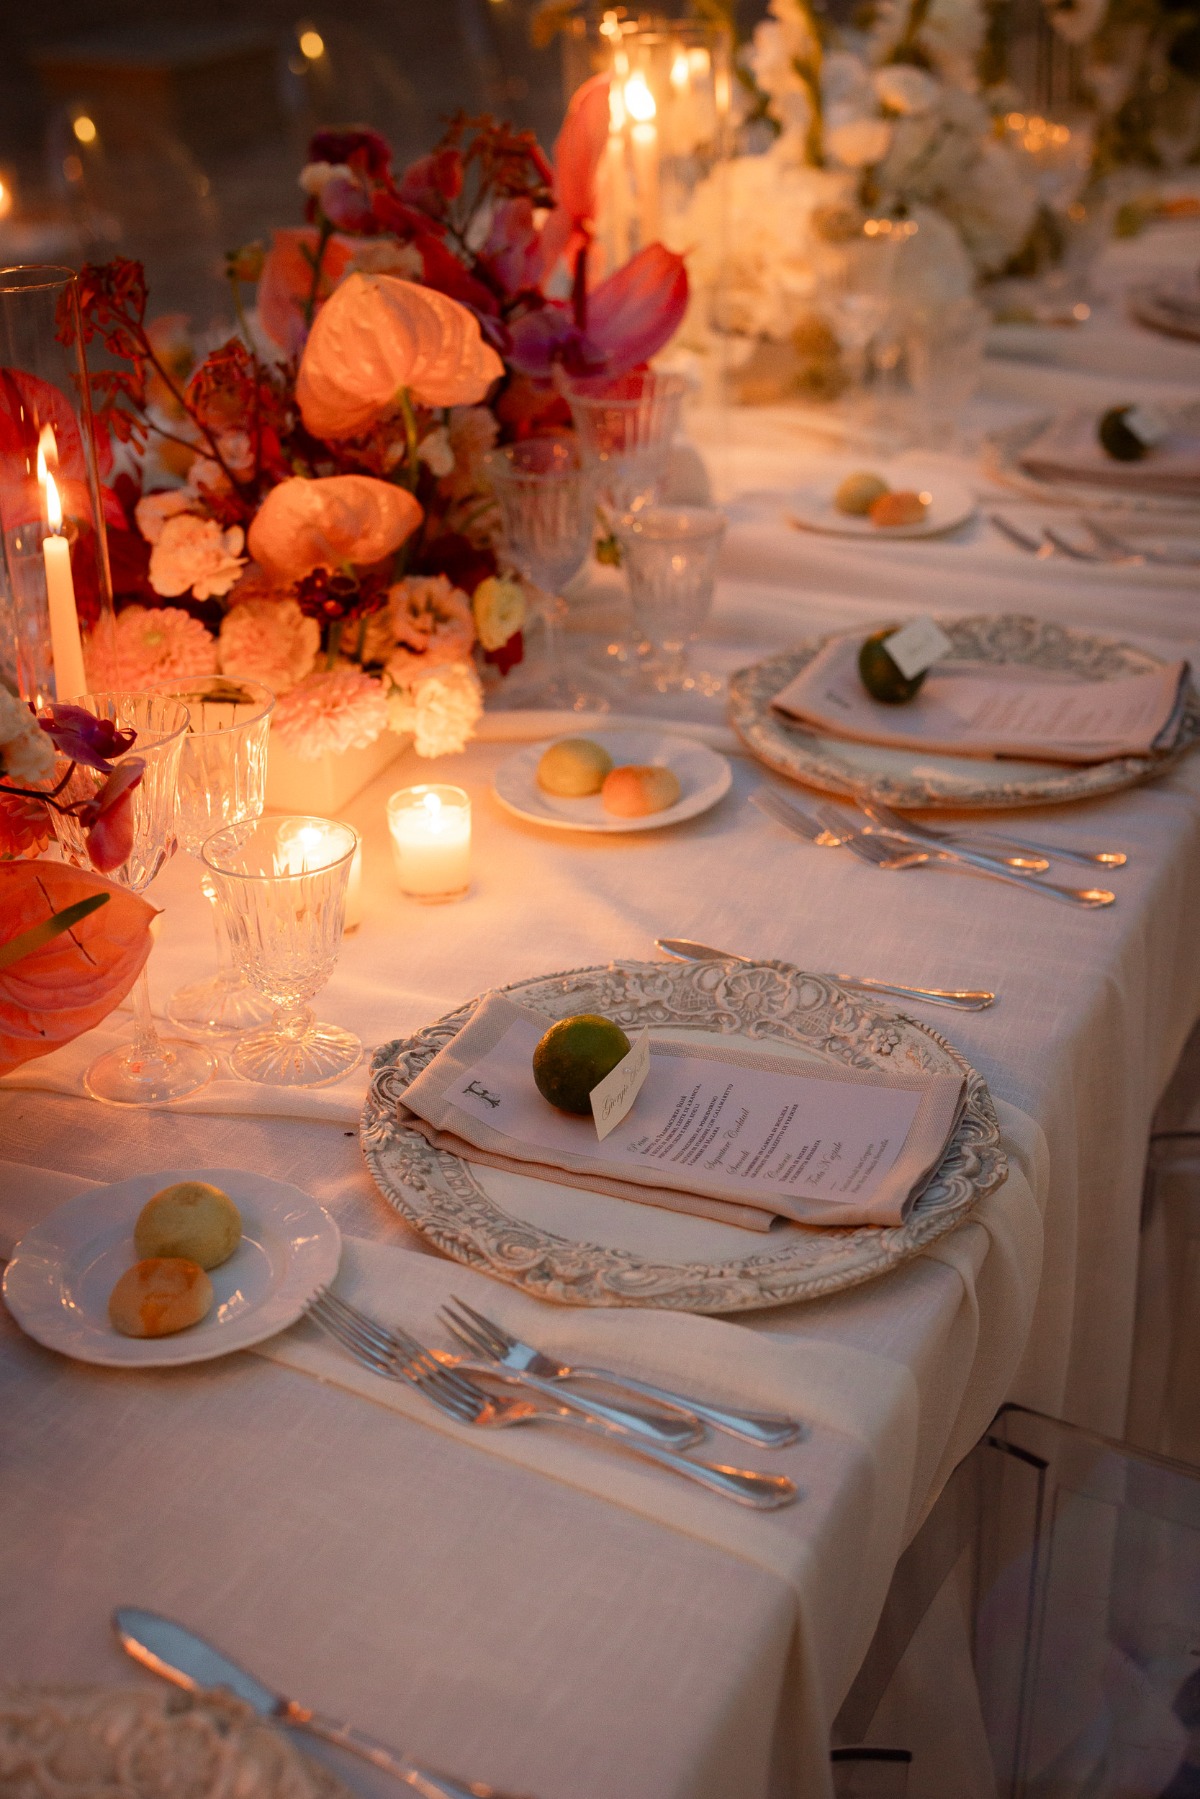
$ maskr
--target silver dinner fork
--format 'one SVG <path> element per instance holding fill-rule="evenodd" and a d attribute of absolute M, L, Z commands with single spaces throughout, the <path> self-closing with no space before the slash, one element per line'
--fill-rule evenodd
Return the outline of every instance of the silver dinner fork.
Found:
<path fill-rule="evenodd" d="M 720 1407 L 605 1368 L 564 1363 L 515 1338 L 498 1324 L 453 1295 L 450 1305 L 442 1307 L 439 1315 L 448 1330 L 462 1345 L 491 1361 L 520 1372 L 531 1372 L 553 1382 L 576 1379 L 599 1382 L 609 1387 L 680 1408 L 704 1422 L 735 1437 L 764 1446 L 779 1447 L 798 1441 L 805 1434 L 803 1425 L 788 1417 Z"/>
<path fill-rule="evenodd" d="M 881 837 L 865 832 L 856 840 L 864 846 L 881 848 L 889 836 L 896 845 L 905 842 L 914 846 L 919 853 L 917 859 L 901 862 L 875 857 L 878 865 L 887 868 L 923 866 L 970 870 L 999 881 L 1061 901 L 1092 909 L 1113 905 L 1116 896 L 1109 890 L 1100 888 L 1073 888 L 1018 872 L 995 858 L 967 848 L 929 844 L 925 849 L 913 835 L 890 832 Z M 817 806 L 817 817 L 832 836 L 847 828 L 834 807 L 822 804 Z M 852 841 L 845 846 L 854 848 Z"/>
<path fill-rule="evenodd" d="M 666 1469 L 738 1503 L 758 1509 L 776 1509 L 794 1502 L 800 1494 L 788 1477 L 693 1460 L 622 1431 L 562 1409 L 562 1397 L 556 1395 L 555 1409 L 544 1409 L 524 1401 L 488 1392 L 459 1370 L 439 1362 L 429 1350 L 395 1326 L 385 1329 L 355 1307 L 322 1289 L 305 1308 L 306 1315 L 345 1349 L 360 1365 L 381 1376 L 408 1382 L 448 1417 L 461 1424 L 481 1428 L 507 1428 L 539 1423 L 564 1426 Z M 495 1369 L 494 1378 L 508 1380 L 514 1378 Z"/>
<path fill-rule="evenodd" d="M 704 1437 L 704 1428 L 691 1413 L 674 1406 L 670 1413 L 613 1405 L 572 1393 L 559 1391 L 535 1373 L 509 1375 L 511 1381 L 551 1399 L 553 1403 L 597 1423 L 624 1431 L 662 1447 L 678 1451 L 692 1447 Z M 354 1322 L 360 1334 L 374 1332 L 378 1348 L 395 1347 L 392 1338 L 399 1340 L 400 1333 L 390 1331 L 359 1313 Z M 460 1369 L 467 1377 L 473 1372 L 491 1373 L 490 1358 L 486 1358 L 483 1370 L 437 1351 L 430 1351 L 433 1360 L 449 1373 Z M 349 1304 L 326 1293 L 329 1309 L 341 1312 L 343 1325 Z M 315 1321 L 322 1324 L 322 1319 L 314 1315 Z"/>
<path fill-rule="evenodd" d="M 1128 860 L 1127 853 L 1116 851 L 1091 851 L 1039 843 L 1032 840 L 981 830 L 966 830 L 960 827 L 934 826 L 927 823 L 918 824 L 877 800 L 860 800 L 859 805 L 866 816 L 887 829 L 894 829 L 904 835 L 932 839 L 941 847 L 995 847 L 999 850 L 1018 852 L 1017 857 L 1005 856 L 1012 866 L 1025 866 L 1038 873 L 1048 866 L 1048 858 L 1113 868 L 1124 866 Z"/>
<path fill-rule="evenodd" d="M 1120 559 L 1135 564 L 1143 563 L 1174 568 L 1194 568 L 1200 565 L 1200 557 L 1195 554 L 1175 555 L 1144 545 L 1136 545 L 1112 531 L 1110 527 L 1100 523 L 1089 516 L 1081 518 L 1081 523 L 1097 543 L 1113 552 Z"/>

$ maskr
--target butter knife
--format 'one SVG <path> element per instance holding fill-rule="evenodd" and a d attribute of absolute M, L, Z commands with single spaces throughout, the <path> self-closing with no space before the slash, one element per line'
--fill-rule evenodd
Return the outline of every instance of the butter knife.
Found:
<path fill-rule="evenodd" d="M 836 973 L 829 977 L 846 986 L 960 1010 L 983 1010 L 994 1004 L 996 995 L 988 990 L 950 990 L 928 989 L 884 982 L 873 978 Z M 746 964 L 752 959 L 684 939 L 660 938 L 655 940 L 658 948 L 674 959 L 688 961 L 733 961 Z"/>
<path fill-rule="evenodd" d="M 273 1691 L 191 1630 L 159 1614 L 137 1608 L 119 1608 L 113 1612 L 114 1628 L 123 1648 L 136 1662 L 189 1691 L 226 1688 L 263 1717 L 296 1727 L 350 1752 L 396 1778 L 426 1799 L 518 1799 L 481 1783 L 464 1782 L 418 1766 L 404 1756 L 348 1724 L 327 1718 Z"/>

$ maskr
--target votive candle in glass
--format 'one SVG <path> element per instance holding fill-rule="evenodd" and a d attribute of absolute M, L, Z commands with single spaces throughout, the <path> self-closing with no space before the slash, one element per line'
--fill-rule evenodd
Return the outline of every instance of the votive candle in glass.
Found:
<path fill-rule="evenodd" d="M 319 865 L 340 839 L 341 827 L 334 822 L 308 818 L 289 819 L 280 827 L 278 838 L 281 873 L 306 873 L 312 865 Z M 346 886 L 344 931 L 351 932 L 360 926 L 362 915 L 362 844 L 360 838 L 353 856 Z"/>
<path fill-rule="evenodd" d="M 434 903 L 461 897 L 468 889 L 470 872 L 471 806 L 469 795 L 458 787 L 441 784 L 424 784 L 398 790 L 387 801 L 387 814 L 398 881 L 403 893 L 423 903 Z"/>

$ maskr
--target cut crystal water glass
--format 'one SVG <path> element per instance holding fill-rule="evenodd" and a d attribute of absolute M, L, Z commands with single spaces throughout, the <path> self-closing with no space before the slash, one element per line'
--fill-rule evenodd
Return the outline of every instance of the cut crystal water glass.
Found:
<path fill-rule="evenodd" d="M 137 732 L 128 757 L 142 761 L 145 772 L 130 801 L 134 837 L 128 858 L 109 877 L 141 894 L 176 849 L 175 802 L 181 755 L 189 719 L 188 708 L 177 698 L 153 694 L 92 693 L 81 696 L 71 703 Z M 84 1076 L 87 1090 L 95 1098 L 112 1104 L 152 1105 L 183 1097 L 201 1087 L 211 1078 L 216 1064 L 201 1046 L 181 1040 L 159 1038 L 152 1015 L 147 973 L 144 968 L 133 990 L 134 1038 L 132 1045 L 107 1052 L 91 1065 Z M 85 832 L 77 818 L 55 813 L 57 839 L 70 860 L 80 867 L 90 867 Z M 63 797 L 74 801 L 91 798 L 107 778 L 97 771 L 77 765 Z"/>
<path fill-rule="evenodd" d="M 198 859 L 204 842 L 221 827 L 259 817 L 263 812 L 270 722 L 275 697 L 267 687 L 255 682 L 211 675 L 172 690 L 189 708 L 190 723 L 180 757 L 176 818 L 179 846 Z M 269 1002 L 246 983 L 235 963 L 209 871 L 203 870 L 201 887 L 213 910 L 217 955 L 217 974 L 177 989 L 167 1006 L 167 1015 L 177 1027 L 205 1036 L 224 1036 L 268 1024 L 273 1012 Z"/>
<path fill-rule="evenodd" d="M 509 703 L 580 710 L 607 710 L 607 697 L 580 685 L 562 656 L 560 621 L 567 608 L 560 591 L 584 564 L 592 545 L 595 511 L 594 477 L 571 440 L 545 437 L 528 439 L 490 452 L 484 462 L 500 510 L 508 558 L 520 573 L 540 591 L 546 632 L 548 673 L 545 679 L 532 685 L 518 679 L 505 688 Z"/>
<path fill-rule="evenodd" d="M 319 817 L 270 817 L 225 827 L 206 840 L 201 856 L 214 884 L 237 965 L 248 980 L 275 1008 L 270 1026 L 241 1033 L 229 1056 L 234 1073 L 248 1081 L 284 1086 L 317 1087 L 338 1081 L 361 1061 L 362 1045 L 350 1031 L 317 1020 L 307 1002 L 326 984 L 336 963 L 344 929 L 347 886 L 358 837 L 352 827 Z"/>
<path fill-rule="evenodd" d="M 658 692 L 677 690 L 715 694 L 723 686 L 719 677 L 691 667 L 690 650 L 711 610 L 717 562 L 725 532 L 725 517 L 714 508 L 681 507 L 649 507 L 625 519 L 620 528 L 620 541 L 628 580 L 635 632 L 650 648 L 641 676 Z"/>

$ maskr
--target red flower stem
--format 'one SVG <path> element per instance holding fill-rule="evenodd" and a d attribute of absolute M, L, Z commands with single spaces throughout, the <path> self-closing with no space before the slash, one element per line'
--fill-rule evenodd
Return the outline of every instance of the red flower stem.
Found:
<path fill-rule="evenodd" d="M 222 456 L 215 436 L 197 415 L 182 391 L 177 386 L 164 366 L 159 360 L 144 329 L 139 327 L 138 332 L 143 348 L 143 356 L 152 366 L 168 390 L 205 438 L 212 456 L 236 492 L 244 486 L 234 475 Z M 143 407 L 143 418 L 150 428 L 166 440 L 184 444 L 188 448 L 195 449 L 194 445 L 150 423 Z M 257 360 L 251 353 L 257 373 Z"/>
<path fill-rule="evenodd" d="M 324 254 L 333 230 L 333 224 L 323 216 L 321 221 L 318 245 L 313 260 L 313 277 L 309 295 L 304 308 L 304 320 L 306 327 L 311 328 L 319 294 L 319 284 Z"/>
<path fill-rule="evenodd" d="M 576 257 L 572 287 L 572 307 L 576 327 L 582 332 L 587 330 L 587 261 L 589 245 L 586 241 L 579 250 Z"/>

